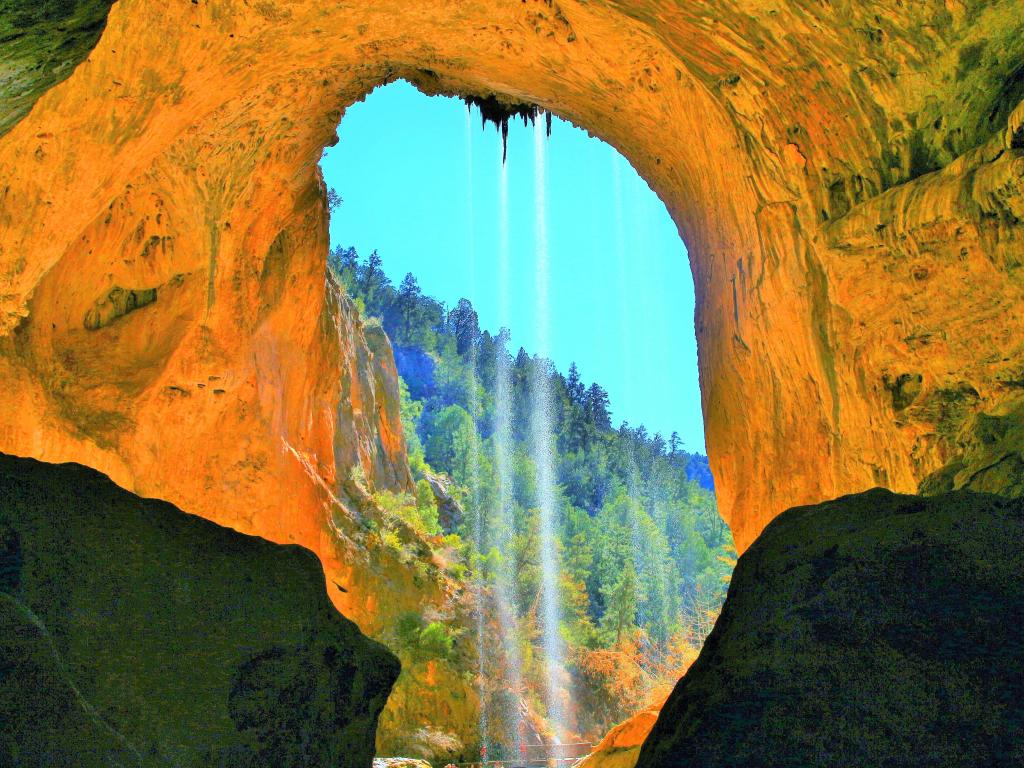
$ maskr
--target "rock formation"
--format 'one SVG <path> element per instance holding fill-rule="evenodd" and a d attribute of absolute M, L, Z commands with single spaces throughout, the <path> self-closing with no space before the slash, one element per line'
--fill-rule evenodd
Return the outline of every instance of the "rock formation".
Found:
<path fill-rule="evenodd" d="M 384 647 L 362 636 L 354 624 L 337 614 L 325 595 L 323 570 L 309 551 L 272 544 L 185 514 L 164 502 L 139 499 L 90 469 L 75 465 L 54 466 L 0 455 L 0 753 L 0 765 L 47 768 L 58 766 L 273 766 L 369 766 L 378 716 L 399 671 L 397 661 Z"/>
<path fill-rule="evenodd" d="M 782 508 L 880 484 L 906 492 L 942 469 L 941 487 L 1004 484 L 992 464 L 1013 462 L 1019 420 L 1009 418 L 1005 453 L 977 434 L 978 418 L 1015 413 L 1021 390 L 1020 285 L 1024 15 L 1021 0 L 933 0 L 896 7 L 884 2 L 687 4 L 546 2 L 464 4 L 385 2 L 331 6 L 305 1 L 228 4 L 212 0 L 155 8 L 140 0 L 120 0 L 90 55 L 0 139 L 0 367 L 5 383 L 0 449 L 55 461 L 75 459 L 105 471 L 120 484 L 246 531 L 309 545 L 343 578 L 349 553 L 335 543 L 330 520 L 340 511 L 338 488 L 356 455 L 368 478 L 376 455 L 395 460 L 399 434 L 354 373 L 362 342 L 342 315 L 336 289 L 325 290 L 326 212 L 315 162 L 347 106 L 380 83 L 403 76 L 427 91 L 499 97 L 551 109 L 619 147 L 666 202 L 690 251 L 698 292 L 698 338 L 708 442 L 720 503 L 742 550 Z M 364 623 L 373 615 L 373 596 L 348 591 L 334 600 Z M 127 293 L 151 291 L 156 299 L 130 311 Z"/>
<path fill-rule="evenodd" d="M 1019 544 L 1024 533 L 1024 502 L 963 491 L 929 498 L 896 495 L 878 489 L 817 506 L 792 509 L 774 520 L 738 563 L 723 611 L 701 654 L 669 698 L 640 755 L 637 768 L 773 766 L 942 766 L 946 768 L 1022 765 L 1024 757 L 1024 644 L 1020 630 L 1024 617 L 1024 559 Z"/>
<path fill-rule="evenodd" d="M 590 755 L 580 764 L 580 768 L 634 768 L 638 760 L 641 748 L 656 722 L 660 712 L 660 706 L 652 706 L 639 712 L 610 730 Z"/>
<path fill-rule="evenodd" d="M 697 331 L 707 439 L 719 504 L 742 551 L 782 509 L 880 485 L 906 492 L 967 487 L 1014 495 L 1023 491 L 1024 337 L 1021 317 L 1024 199 L 1024 8 L 1022 0 L 925 0 L 895 5 L 884 0 L 691 2 L 547 0 L 459 3 L 395 0 L 341 4 L 296 0 L 153 2 L 118 0 L 92 51 L 106 2 L 40 3 L 41 15 L 0 6 L 0 54 L 19 65 L 0 84 L 0 301 L 0 450 L 53 462 L 76 461 L 103 471 L 121 486 L 247 533 L 311 548 L 325 565 L 333 603 L 368 632 L 378 632 L 391 612 L 420 599 L 373 550 L 364 507 L 374 491 L 407 485 L 391 359 L 325 272 L 327 209 L 316 163 L 346 107 L 382 83 L 404 76 L 423 90 L 543 107 L 584 127 L 621 150 L 665 202 L 687 244 L 697 289 Z M 49 47 L 56 24 L 71 43 Z"/>

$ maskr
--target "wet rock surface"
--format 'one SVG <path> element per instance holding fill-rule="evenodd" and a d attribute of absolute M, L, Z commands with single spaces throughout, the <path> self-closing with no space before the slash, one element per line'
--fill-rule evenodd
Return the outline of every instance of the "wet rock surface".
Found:
<path fill-rule="evenodd" d="M 0 764 L 29 768 L 58 766 L 290 766 L 367 766 L 372 758 L 377 718 L 398 673 L 398 660 L 335 611 L 323 590 L 323 572 L 311 552 L 240 534 L 184 513 L 163 502 L 140 499 L 78 464 L 56 466 L 0 455 L 0 723 Z"/>
<path fill-rule="evenodd" d="M 876 490 L 815 506 L 791 509 L 775 520 L 739 560 L 724 609 L 700 656 L 670 696 L 640 755 L 639 768 L 775 766 L 1017 766 L 1024 761 L 1024 558 L 1019 546 L 1024 530 L 1024 502 L 962 491 L 930 498 L 902 496 Z"/>

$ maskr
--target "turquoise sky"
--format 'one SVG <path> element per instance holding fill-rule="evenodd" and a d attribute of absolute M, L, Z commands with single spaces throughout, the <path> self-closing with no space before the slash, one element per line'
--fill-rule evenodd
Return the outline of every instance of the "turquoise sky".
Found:
<path fill-rule="evenodd" d="M 452 306 L 462 297 L 470 298 L 479 313 L 482 327 L 495 332 L 502 323 L 511 329 L 513 351 L 522 345 L 531 353 L 544 348 L 536 320 L 534 129 L 519 122 L 510 127 L 507 168 L 509 196 L 510 272 L 504 324 L 498 271 L 500 138 L 492 126 L 482 129 L 478 111 L 469 118 L 461 100 L 425 96 L 403 81 L 379 89 L 347 111 L 339 128 L 339 144 L 326 150 L 321 164 L 327 185 L 336 188 L 345 200 L 331 219 L 331 245 L 354 245 L 362 257 L 378 249 L 388 276 L 397 284 L 407 271 L 416 275 L 424 292 Z M 687 450 L 705 450 L 696 362 L 693 285 L 684 246 L 663 204 L 616 150 L 557 118 L 547 145 L 547 222 L 550 268 L 550 326 L 546 348 L 562 372 L 575 360 L 586 383 L 596 380 L 610 393 L 614 421 L 647 426 L 649 433 L 678 431 Z"/>

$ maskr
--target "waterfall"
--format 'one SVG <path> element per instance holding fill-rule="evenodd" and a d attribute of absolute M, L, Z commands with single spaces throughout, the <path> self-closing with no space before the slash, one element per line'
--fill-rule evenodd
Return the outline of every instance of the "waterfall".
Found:
<path fill-rule="evenodd" d="M 542 583 L 540 616 L 545 668 L 545 688 L 548 717 L 559 740 L 565 732 L 564 679 L 564 650 L 560 632 L 561 614 L 560 573 L 557 540 L 558 513 L 555 486 L 555 457 L 550 370 L 535 365 L 531 385 L 533 405 L 530 422 L 531 452 L 537 469 L 537 501 L 540 513 L 539 547 Z M 537 306 L 535 315 L 539 358 L 546 361 L 550 352 L 549 262 L 546 199 L 545 128 L 538 119 L 534 124 L 535 170 L 535 215 L 536 237 L 535 245 Z"/>
<path fill-rule="evenodd" d="M 633 326 L 635 307 L 629 304 L 627 298 L 631 293 L 629 289 L 629 265 L 632 260 L 628 258 L 625 235 L 626 230 L 624 209 L 625 205 L 623 189 L 622 157 L 612 151 L 611 156 L 612 164 L 615 219 L 615 237 L 617 272 L 620 289 L 620 303 L 619 315 L 623 327 L 619 337 L 625 341 L 621 348 L 621 357 L 627 370 L 634 370 L 633 355 L 637 335 Z M 631 450 L 629 456 L 629 472 L 627 491 L 630 504 L 628 513 L 631 538 L 631 553 L 632 563 L 638 579 L 642 579 L 644 568 L 640 522 L 637 509 L 640 505 L 640 477 L 635 455 Z M 644 606 L 637 604 L 637 622 L 643 625 L 648 617 L 644 615 Z M 625 382 L 625 400 L 629 402 L 630 390 L 628 376 Z"/>
<path fill-rule="evenodd" d="M 478 568 L 473 582 L 476 640 L 478 657 L 477 688 L 479 703 L 478 727 L 483 754 L 488 754 L 488 716 L 486 704 L 486 672 L 488 649 L 485 640 L 485 620 L 486 578 L 482 568 Z M 473 175 L 474 169 L 472 113 L 468 108 L 466 113 L 467 179 L 467 242 L 470 277 L 470 300 L 476 302 L 476 268 Z M 481 494 L 480 469 L 480 443 L 475 430 L 469 465 L 470 499 L 474 515 L 474 544 L 478 553 L 485 552 L 484 521 Z M 475 428 L 480 411 L 479 392 L 477 386 L 477 347 L 474 343 L 470 349 L 470 406 Z"/>
<path fill-rule="evenodd" d="M 519 646 L 520 635 L 514 597 L 515 564 L 511 561 L 512 543 L 515 526 L 511 451 L 513 447 L 511 362 L 504 350 L 504 345 L 499 344 L 497 352 L 495 394 L 495 420 L 493 434 L 495 465 L 498 487 L 493 544 L 501 555 L 500 563 L 495 576 L 495 592 L 501 636 L 507 669 L 507 687 L 517 699 L 514 712 L 507 713 L 514 723 L 520 716 L 518 702 L 523 695 L 521 650 Z M 509 312 L 508 292 L 510 288 L 509 266 L 510 254 L 509 231 L 508 176 L 501 145 L 499 145 L 499 241 L 498 245 L 499 315 L 502 332 L 507 327 Z M 520 736 L 518 728 L 511 738 L 518 754 Z"/>
<path fill-rule="evenodd" d="M 639 307 L 627 303 L 626 297 L 630 295 L 630 270 L 636 269 L 646 276 L 648 260 L 648 210 L 643 195 L 630 195 L 628 228 L 626 219 L 627 209 L 624 191 L 623 166 L 624 161 L 618 154 L 612 153 L 612 160 L 615 218 L 615 240 L 619 283 L 622 287 L 620 312 L 623 344 L 621 354 L 627 369 L 633 370 L 636 349 L 641 343 L 647 351 L 649 332 L 640 329 L 652 328 L 652 320 L 646 302 L 640 302 Z M 657 584 L 659 598 L 664 600 L 668 592 L 663 563 L 658 561 L 656 554 L 645 549 L 641 525 L 643 512 L 655 519 L 657 510 L 644 508 L 640 474 L 635 455 L 630 451 L 627 493 L 630 501 L 628 524 L 630 528 L 632 563 L 639 581 Z M 640 600 L 637 604 L 636 622 L 639 626 L 651 627 L 656 620 L 664 621 L 665 604 L 651 601 L 648 594 L 648 601 Z M 628 229 L 632 236 L 633 252 L 628 254 L 625 234 Z M 630 400 L 630 380 L 627 376 L 624 393 L 626 402 Z M 629 181 L 636 185 L 638 180 L 631 175 Z M 643 359 L 653 359 L 649 351 Z"/>

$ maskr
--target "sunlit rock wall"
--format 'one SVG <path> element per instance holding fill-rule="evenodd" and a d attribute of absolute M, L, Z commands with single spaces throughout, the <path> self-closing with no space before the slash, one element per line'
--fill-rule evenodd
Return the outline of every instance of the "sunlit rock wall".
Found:
<path fill-rule="evenodd" d="M 338 291 L 324 277 L 327 214 L 316 164 L 345 107 L 382 82 L 405 76 L 430 93 L 498 94 L 553 110 L 619 147 L 666 203 L 689 247 L 697 288 L 697 329 L 708 444 L 720 505 L 742 550 L 782 508 L 880 484 L 902 491 L 979 484 L 993 490 L 1018 487 L 1022 329 L 1020 320 L 1024 154 L 1020 103 L 1024 95 L 1024 1 L 925 0 L 917 3 L 742 0 L 734 2 L 378 2 L 341 5 L 303 0 L 154 2 L 119 0 L 94 51 L 0 140 L 0 450 L 98 467 L 126 487 L 247 531 L 312 547 L 347 590 L 356 580 L 359 482 L 405 483 L 393 397 L 378 395 L 379 376 L 359 362 L 373 356 Z M 331 589 L 335 602 L 364 625 L 372 623 L 379 594 Z"/>

